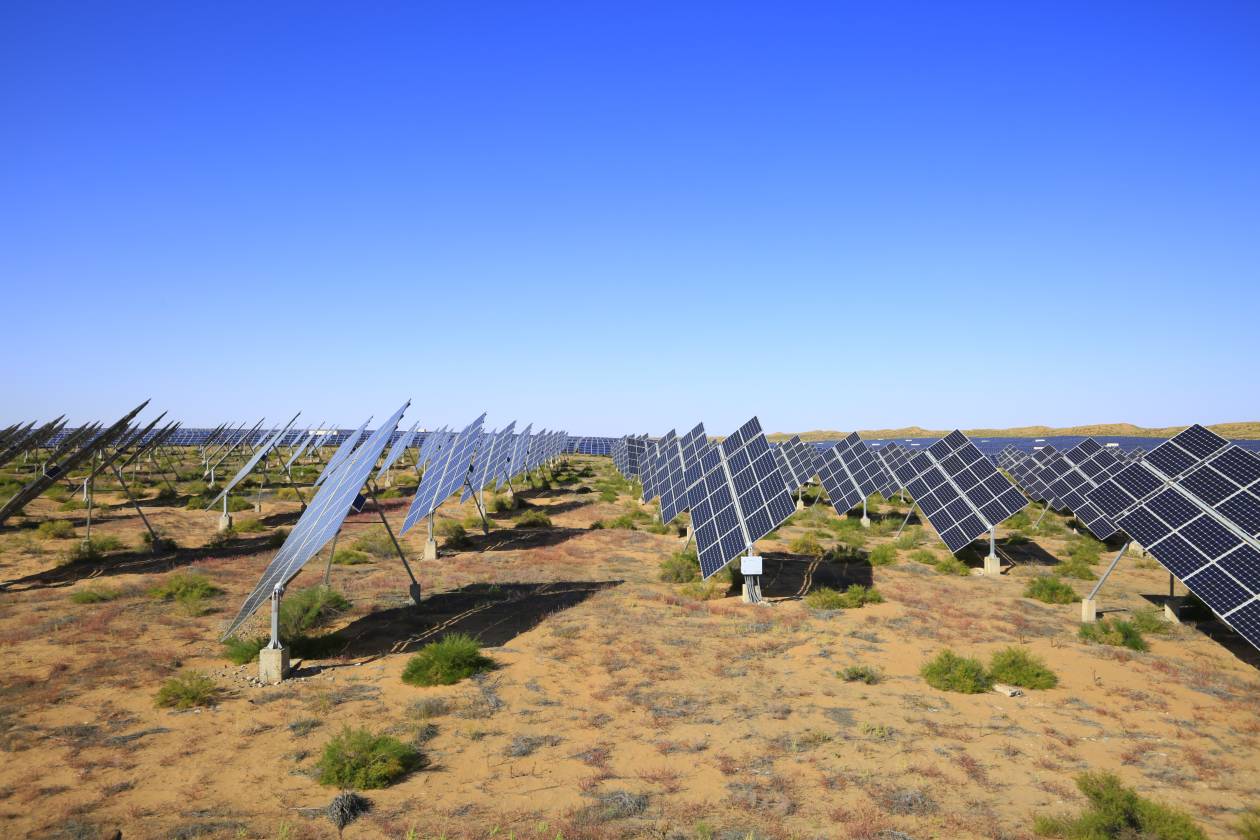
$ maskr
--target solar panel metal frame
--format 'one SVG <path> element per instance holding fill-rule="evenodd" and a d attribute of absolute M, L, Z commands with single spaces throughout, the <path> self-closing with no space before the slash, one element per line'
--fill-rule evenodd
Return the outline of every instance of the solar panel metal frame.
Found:
<path fill-rule="evenodd" d="M 1044 461 L 1038 471 L 1039 478 L 1049 489 L 1050 496 L 1059 504 L 1058 509 L 1068 509 L 1097 539 L 1106 540 L 1119 531 L 1115 523 L 1087 498 L 1087 494 L 1124 466 L 1115 453 L 1099 444 L 1092 438 L 1087 438 L 1064 453 L 1056 452 Z"/>
<path fill-rule="evenodd" d="M 420 519 L 430 515 L 468 480 L 472 462 L 480 437 L 480 429 L 485 417 L 484 413 L 463 430 L 445 451 L 446 455 L 426 471 L 416 491 L 399 533 L 404 534 Z"/>

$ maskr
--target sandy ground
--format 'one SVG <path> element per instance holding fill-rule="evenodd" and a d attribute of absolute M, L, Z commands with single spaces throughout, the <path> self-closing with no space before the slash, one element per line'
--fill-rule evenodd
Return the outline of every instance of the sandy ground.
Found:
<path fill-rule="evenodd" d="M 41 499 L 26 522 L 0 533 L 0 836 L 167 838 L 296 838 L 337 836 L 322 810 L 337 791 L 317 784 L 312 770 L 325 741 L 343 725 L 364 726 L 420 744 L 429 765 L 390 788 L 368 792 L 374 809 L 345 830 L 345 837 L 1012 838 L 1030 837 L 1033 814 L 1079 809 L 1072 776 L 1087 769 L 1112 770 L 1143 793 L 1190 812 L 1213 837 L 1229 837 L 1239 810 L 1260 801 L 1260 726 L 1256 652 L 1188 625 L 1151 639 L 1147 654 L 1078 641 L 1079 604 L 1051 606 L 1021 597 L 1025 582 L 1063 552 L 1062 537 L 1045 537 L 1010 550 L 1022 561 L 1000 578 L 944 576 L 902 554 L 896 566 L 820 564 L 787 551 L 792 538 L 813 529 L 834 546 L 837 532 L 803 522 L 758 545 L 767 559 L 766 606 L 743 605 L 735 594 L 703 602 L 658 579 L 660 562 L 683 543 L 677 536 L 588 527 L 627 509 L 587 491 L 595 476 L 561 488 L 521 494 L 553 515 L 552 530 L 514 531 L 508 514 L 467 549 L 415 564 L 426 598 L 420 610 L 410 606 L 398 559 L 332 569 L 332 583 L 354 606 L 336 625 L 338 656 L 301 662 L 293 680 L 271 688 L 250 683 L 257 669 L 224 660 L 218 634 L 269 559 L 268 531 L 296 519 L 296 503 L 269 503 L 263 512 L 267 530 L 210 547 L 215 515 L 176 507 L 146 507 L 157 526 L 185 548 L 161 559 L 135 549 L 90 564 L 58 565 L 72 540 L 42 539 L 33 526 L 44 519 L 79 517 Z M 921 665 L 943 647 L 982 658 L 1009 644 L 1028 647 L 1059 673 L 1060 687 L 1015 697 L 942 693 L 918 676 Z M 448 687 L 415 688 L 399 679 L 409 655 L 424 643 L 456 630 L 479 637 L 499 667 L 487 676 Z M 1121 612 L 1158 603 L 1168 576 L 1126 560 L 1101 595 L 1103 609 Z M 223 691 L 212 708 L 185 713 L 155 708 L 154 695 L 165 678 L 189 667 L 211 674 Z M 145 593 L 166 576 L 191 568 L 225 589 L 207 615 L 192 616 Z M 873 582 L 887 602 L 835 613 L 811 613 L 798 597 L 808 586 Z M 141 529 L 134 512 L 119 506 L 97 529 L 137 546 Z M 837 672 L 852 663 L 878 666 L 886 677 L 876 685 L 844 682 Z M 886 503 L 864 548 L 892 539 L 888 525 L 906 509 Z M 72 593 L 104 585 L 124 594 L 104 604 L 75 604 Z M 349 519 L 341 544 L 379 520 L 367 512 Z M 323 555 L 294 582 L 295 590 L 320 582 Z M 574 462 L 606 475 L 608 459 L 578 458 Z M 401 522 L 406 498 L 386 502 L 391 522 Z M 451 502 L 441 515 L 461 520 L 474 509 Z M 411 557 L 420 557 L 422 528 L 404 540 Z M 927 527 L 923 546 L 946 553 Z"/>

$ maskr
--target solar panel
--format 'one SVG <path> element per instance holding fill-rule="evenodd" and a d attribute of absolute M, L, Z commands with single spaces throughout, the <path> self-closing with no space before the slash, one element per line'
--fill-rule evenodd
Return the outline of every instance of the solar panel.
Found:
<path fill-rule="evenodd" d="M 1100 509 L 1086 498 L 1087 494 L 1124 466 L 1112 450 L 1103 447 L 1090 437 L 1064 453 L 1055 453 L 1048 457 L 1038 471 L 1040 479 L 1049 489 L 1049 494 L 1057 503 L 1059 507 L 1068 509 L 1101 541 L 1117 533 L 1117 526 Z"/>
<path fill-rule="evenodd" d="M 1005 479 L 961 431 L 955 431 L 925 449 L 918 450 L 897 472 L 898 477 L 952 553 L 956 554 L 981 535 L 992 530 L 997 524 L 1025 507 L 1027 502 L 1021 493 Z"/>
<path fill-rule="evenodd" d="M 418 420 L 408 431 L 397 437 L 377 472 L 377 480 L 389 470 L 406 449 L 410 447 L 416 436 L 419 423 Z"/>
<path fill-rule="evenodd" d="M 509 457 L 500 480 L 499 486 L 525 471 L 525 459 L 531 434 L 532 426 L 531 422 L 521 434 L 515 436 Z"/>
<path fill-rule="evenodd" d="M 706 580 L 794 513 L 795 506 L 776 464 L 758 420 L 755 416 L 718 445 L 691 443 L 695 461 L 685 467 L 696 480 L 690 483 L 689 500 L 702 575 Z"/>
<path fill-rule="evenodd" d="M 285 586 L 318 551 L 337 533 L 401 417 L 409 405 L 408 401 L 389 420 L 374 432 L 342 466 L 329 475 L 329 479 L 321 486 L 264 572 L 259 582 L 244 602 L 222 637 L 226 640 L 270 596 L 276 585 Z"/>
<path fill-rule="evenodd" d="M 896 481 L 855 431 L 833 447 L 840 457 L 854 481 L 865 497 L 877 492 L 888 498 L 897 488 Z"/>
<path fill-rule="evenodd" d="M 1260 457 L 1224 440 L 1201 426 L 1194 425 L 1152 450 L 1142 462 L 1128 464 L 1087 495 L 1088 499 L 1151 554 L 1230 626 L 1260 649 L 1260 521 Z"/>
<path fill-rule="evenodd" d="M 662 437 L 658 445 L 660 457 L 657 469 L 657 479 L 661 504 L 661 522 L 667 524 L 675 519 L 682 511 L 687 509 L 687 496 L 683 465 L 683 445 L 673 429 Z M 699 428 L 699 434 L 703 436 L 702 424 Z"/>
<path fill-rule="evenodd" d="M 370 420 L 370 418 L 361 425 L 358 430 L 344 440 L 330 458 L 314 483 L 316 487 L 320 486 L 327 476 L 333 474 L 343 461 L 347 459 L 363 435 Z"/>
<path fill-rule="evenodd" d="M 458 490 L 469 478 L 471 463 L 480 439 L 480 429 L 485 413 L 470 423 L 446 449 L 444 455 L 425 471 L 399 533 L 404 535 L 418 520 L 431 514 L 450 496 Z"/>
<path fill-rule="evenodd" d="M 1022 490 L 1032 499 L 1048 503 L 1051 507 L 1060 508 L 1064 506 L 1061 501 L 1054 498 L 1049 486 L 1043 478 L 1041 470 L 1046 462 L 1058 454 L 1054 447 L 1048 445 L 1036 449 L 1030 454 L 1026 454 L 1023 458 L 1010 464 L 1008 471 Z"/>
<path fill-rule="evenodd" d="M 910 452 L 893 441 L 875 448 L 876 455 L 880 458 L 889 474 L 897 481 L 899 488 L 901 483 L 897 476 L 897 470 L 909 460 Z"/>
<path fill-rule="evenodd" d="M 240 469 L 231 480 L 226 483 L 220 493 L 206 506 L 207 510 L 212 507 L 225 496 L 241 481 L 251 472 L 258 463 L 272 448 L 276 446 L 281 438 L 287 433 L 289 426 L 285 426 L 284 428 L 276 432 L 255 451 L 251 457 Z M 290 425 L 296 420 L 296 414 Z"/>
<path fill-rule="evenodd" d="M 642 489 L 642 501 L 646 503 L 659 495 L 659 489 L 657 485 L 656 470 L 659 457 L 658 443 L 649 440 L 645 441 L 644 450 L 640 458 L 640 473 Z"/>
<path fill-rule="evenodd" d="M 474 466 L 472 478 L 461 495 L 461 502 L 465 501 L 475 491 L 480 491 L 496 479 L 506 464 L 509 454 L 508 450 L 512 444 L 515 420 L 506 427 L 483 438 L 483 447 L 478 452 Z"/>
<path fill-rule="evenodd" d="M 788 463 L 781 444 L 775 444 L 771 443 L 771 450 L 775 460 L 777 469 L 782 477 L 786 486 L 794 493 L 803 484 L 797 481 L 797 478 Z"/>

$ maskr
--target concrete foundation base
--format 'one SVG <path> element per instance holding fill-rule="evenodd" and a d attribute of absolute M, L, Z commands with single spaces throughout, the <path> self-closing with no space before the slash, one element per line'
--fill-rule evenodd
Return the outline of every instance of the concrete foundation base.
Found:
<path fill-rule="evenodd" d="M 261 501 L 256 501 L 253 507 L 254 513 L 258 514 L 262 514 L 262 505 Z"/>
<path fill-rule="evenodd" d="M 220 533 L 230 530 L 233 526 L 233 519 L 231 515 L 225 513 L 220 517 L 217 528 Z"/>
<path fill-rule="evenodd" d="M 871 525 L 871 519 L 867 516 L 863 516 L 860 520 L 861 527 L 865 528 L 869 528 Z"/>
<path fill-rule="evenodd" d="M 689 541 L 693 538 L 694 534 L 693 528 L 692 524 L 688 523 L 684 537 L 683 536 L 684 541 Z"/>
<path fill-rule="evenodd" d="M 287 677 L 290 668 L 289 649 L 285 647 L 277 648 L 263 648 L 259 655 L 259 680 L 266 684 L 276 684 L 282 681 Z"/>
<path fill-rule="evenodd" d="M 1183 600 L 1178 597 L 1168 599 L 1164 604 L 1163 613 L 1164 620 L 1170 623 L 1177 624 L 1182 624 L 1181 614 L 1184 604 Z"/>
<path fill-rule="evenodd" d="M 759 585 L 752 585 L 745 581 L 742 586 L 742 593 L 741 598 L 744 603 L 764 603 L 761 598 L 761 594 Z"/>
<path fill-rule="evenodd" d="M 425 542 L 423 557 L 423 559 L 427 561 L 436 560 L 438 555 L 436 540 L 430 539 Z"/>
<path fill-rule="evenodd" d="M 1097 621 L 1097 603 L 1095 599 L 1086 598 L 1081 601 L 1081 619 L 1082 623 L 1093 623 Z"/>
<path fill-rule="evenodd" d="M 796 503 L 796 510 L 799 511 L 804 509 L 804 505 L 803 498 L 798 497 Z"/>
<path fill-rule="evenodd" d="M 998 557 L 993 555 L 989 555 L 984 558 L 983 574 L 996 576 L 1001 574 L 1001 563 Z"/>

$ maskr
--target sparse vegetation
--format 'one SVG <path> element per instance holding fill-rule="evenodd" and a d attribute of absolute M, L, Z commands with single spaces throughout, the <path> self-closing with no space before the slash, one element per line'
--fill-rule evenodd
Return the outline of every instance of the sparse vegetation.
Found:
<path fill-rule="evenodd" d="M 67 563 L 90 562 L 101 558 L 105 553 L 122 549 L 124 544 L 117 538 L 106 534 L 78 542 L 67 554 Z"/>
<path fill-rule="evenodd" d="M 660 565 L 660 580 L 671 583 L 686 583 L 698 580 L 700 576 L 700 568 L 698 558 L 694 548 L 689 548 L 674 553 Z"/>
<path fill-rule="evenodd" d="M 796 537 L 790 541 L 788 547 L 791 552 L 795 554 L 800 554 L 818 558 L 822 557 L 825 551 L 824 547 L 813 534 L 807 533 Z"/>
<path fill-rule="evenodd" d="M 982 664 L 977 660 L 958 656 L 950 650 L 945 649 L 921 668 L 921 675 L 928 684 L 937 690 L 965 693 L 979 693 L 987 691 L 992 687 L 992 680 Z"/>
<path fill-rule="evenodd" d="M 1053 688 L 1058 685 L 1058 678 L 1045 664 L 1041 659 L 1020 648 L 1011 647 L 995 652 L 991 660 L 989 674 L 992 680 L 1024 688 L 1041 690 Z"/>
<path fill-rule="evenodd" d="M 279 627 L 282 639 L 291 640 L 302 637 L 311 631 L 325 624 L 351 607 L 350 603 L 343 595 L 328 587 L 318 585 L 307 589 L 285 594 L 280 605 Z"/>
<path fill-rule="evenodd" d="M 1123 620 L 1102 619 L 1097 622 L 1082 624 L 1078 632 L 1080 639 L 1099 644 L 1124 647 L 1137 651 L 1145 651 L 1148 647 L 1140 631 L 1131 623 Z"/>
<path fill-rule="evenodd" d="M 883 675 L 881 671 L 875 667 L 864 665 L 856 665 L 846 667 L 839 673 L 846 682 L 861 682 L 865 684 L 871 685 L 879 683 L 882 679 Z"/>
<path fill-rule="evenodd" d="M 42 538 L 47 539 L 69 539 L 74 537 L 76 533 L 72 523 L 66 520 L 51 520 L 40 523 L 35 532 Z"/>
<path fill-rule="evenodd" d="M 1040 575 L 1028 583 L 1023 596 L 1051 604 L 1065 604 L 1070 603 L 1078 599 L 1074 589 L 1054 575 Z"/>
<path fill-rule="evenodd" d="M 531 509 L 526 511 L 514 521 L 515 527 L 519 529 L 524 528 L 552 528 L 552 522 L 549 516 L 541 509 Z"/>
<path fill-rule="evenodd" d="M 321 784 L 337 786 L 346 789 L 377 789 L 387 787 L 425 764 L 423 756 L 418 750 L 389 735 L 375 734 L 368 730 L 345 727 L 327 743 L 317 764 L 318 780 Z"/>
<path fill-rule="evenodd" d="M 874 587 L 866 587 L 856 583 L 851 585 L 843 592 L 827 587 L 820 587 L 813 590 L 806 595 L 804 599 L 805 604 L 809 609 L 824 611 L 859 608 L 867 604 L 881 603 L 884 599 Z"/>
<path fill-rule="evenodd" d="M 876 547 L 871 550 L 868 555 L 868 561 L 871 566 L 886 566 L 895 564 L 897 561 L 897 550 L 895 546 L 891 544 L 884 544 Z"/>
<path fill-rule="evenodd" d="M 453 550 L 458 550 L 466 547 L 469 543 L 467 531 L 460 522 L 450 519 L 443 519 L 438 521 L 435 530 L 436 534 L 443 538 L 443 546 Z"/>
<path fill-rule="evenodd" d="M 1164 619 L 1162 610 L 1157 607 L 1149 607 L 1135 610 L 1131 615 L 1130 622 L 1140 634 L 1166 635 L 1171 631 L 1172 625 Z"/>
<path fill-rule="evenodd" d="M 338 565 L 351 566 L 369 564 L 374 562 L 373 557 L 364 551 L 352 548 L 340 548 L 335 551 L 332 561 L 333 564 Z"/>
<path fill-rule="evenodd" d="M 914 551 L 910 555 L 910 559 L 916 562 L 931 566 L 935 566 L 939 561 L 939 555 L 928 549 L 919 549 Z"/>
<path fill-rule="evenodd" d="M 1260 840 L 1260 805 L 1255 805 L 1244 811 L 1235 824 L 1234 829 L 1240 840 Z"/>
<path fill-rule="evenodd" d="M 452 634 L 425 646 L 408 660 L 401 677 L 405 683 L 418 686 L 449 685 L 494 667 L 494 661 L 482 654 L 480 644 L 470 636 L 463 634 Z"/>
<path fill-rule="evenodd" d="M 74 592 L 71 596 L 71 602 L 78 604 L 92 604 L 108 602 L 116 599 L 121 595 L 120 590 L 97 586 L 91 586 Z"/>
<path fill-rule="evenodd" d="M 950 555 L 938 560 L 934 565 L 937 572 L 941 574 L 961 576 L 969 576 L 971 573 L 970 567 L 953 555 Z"/>
<path fill-rule="evenodd" d="M 1083 580 L 1094 580 L 1096 575 L 1087 562 L 1081 559 L 1075 557 L 1071 557 L 1067 560 L 1060 561 L 1056 568 L 1057 572 L 1060 576 Z"/>
<path fill-rule="evenodd" d="M 1077 840 L 1147 840 L 1206 840 L 1206 836 L 1186 814 L 1141 796 L 1133 789 L 1125 787 L 1119 778 L 1111 773 L 1082 773 L 1076 777 L 1077 787 L 1090 803 L 1088 809 L 1075 816 L 1036 816 L 1033 829 L 1039 836 Z"/>
<path fill-rule="evenodd" d="M 197 671 L 190 671 L 170 678 L 160 687 L 155 700 L 157 706 L 165 708 L 173 708 L 182 710 L 213 705 L 217 698 L 219 690 L 214 680 L 207 675 Z"/>
<path fill-rule="evenodd" d="M 222 589 L 214 584 L 204 575 L 192 572 L 178 572 L 168 576 L 160 583 L 149 590 L 150 597 L 179 604 L 190 615 L 195 616 L 204 615 L 209 609 L 208 600 L 222 593 Z"/>

